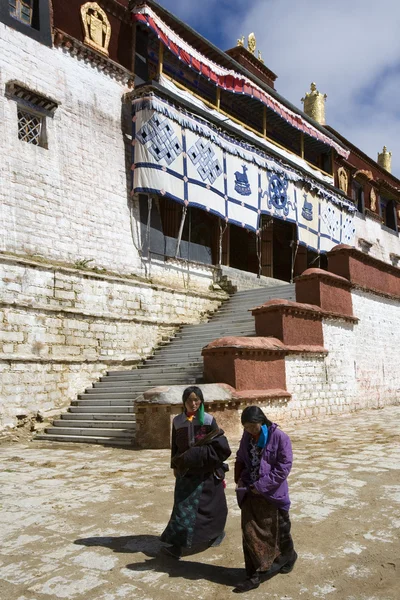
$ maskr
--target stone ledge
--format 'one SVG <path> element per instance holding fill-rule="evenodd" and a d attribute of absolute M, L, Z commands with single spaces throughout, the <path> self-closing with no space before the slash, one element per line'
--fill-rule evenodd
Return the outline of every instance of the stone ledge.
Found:
<path fill-rule="evenodd" d="M 73 357 L 42 357 L 26 355 L 4 355 L 0 357 L 0 363 L 8 362 L 9 363 L 27 363 L 50 364 L 92 364 L 101 363 L 125 366 L 131 366 L 138 365 L 143 362 L 144 358 L 135 358 L 130 359 L 107 357 L 104 356 L 91 359 L 87 358 Z"/>
<path fill-rule="evenodd" d="M 101 273 L 69 267 L 45 258 L 43 261 L 37 261 L 19 256 L 11 255 L 0 251 L 0 260 L 10 264 L 19 264 L 32 267 L 34 269 L 46 271 L 56 271 L 73 276 L 79 276 L 85 279 L 94 279 L 107 281 L 115 283 L 121 283 L 132 286 L 167 292 L 173 294 L 180 294 L 184 296 L 196 297 L 216 301 L 222 301 L 228 298 L 228 294 L 224 292 L 206 293 L 195 290 L 191 291 L 148 282 L 138 275 L 134 275 L 130 277 L 116 273 Z"/>
<path fill-rule="evenodd" d="M 274 354 L 281 355 L 301 353 L 326 354 L 329 352 L 322 346 L 297 345 L 295 346 L 285 344 L 276 338 L 268 337 L 227 337 L 215 340 L 203 348 L 202 353 L 203 356 L 209 354 L 224 353 L 228 351 L 234 351 L 238 354 Z"/>
<path fill-rule="evenodd" d="M 161 327 L 180 327 L 186 324 L 193 324 L 193 321 L 172 321 L 166 322 L 159 320 L 154 320 L 143 317 L 139 317 L 117 316 L 112 313 L 94 313 L 81 310 L 70 307 L 44 305 L 31 303 L 17 302 L 16 301 L 8 302 L 0 300 L 0 307 L 12 308 L 23 311 L 34 311 L 46 313 L 59 313 L 60 317 L 67 316 L 79 317 L 86 319 L 113 321 L 124 323 L 133 323 L 145 325 L 153 325 Z"/>
<path fill-rule="evenodd" d="M 356 317 L 350 316 L 346 314 L 323 310 L 319 306 L 280 299 L 275 299 L 267 302 L 250 310 L 253 316 L 270 312 L 278 312 L 289 313 L 308 317 L 316 320 L 331 319 L 340 319 L 356 323 L 360 320 Z"/>
<path fill-rule="evenodd" d="M 310 268 L 303 272 L 299 277 L 295 278 L 295 282 L 302 281 L 309 279 L 317 279 L 328 282 L 336 287 L 342 287 L 346 289 L 351 289 L 352 285 L 350 281 L 343 277 L 325 270 L 317 268 Z"/>
<path fill-rule="evenodd" d="M 328 260 L 330 256 L 345 255 L 350 256 L 357 259 L 361 262 L 365 264 L 373 266 L 377 268 L 381 271 L 391 273 L 400 279 L 400 269 L 388 263 L 384 262 L 353 247 L 345 244 L 341 244 L 334 247 L 328 254 Z"/>

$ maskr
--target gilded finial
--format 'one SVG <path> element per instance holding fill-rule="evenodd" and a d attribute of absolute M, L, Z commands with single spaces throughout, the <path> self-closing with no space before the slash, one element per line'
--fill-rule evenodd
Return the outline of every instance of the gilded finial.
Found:
<path fill-rule="evenodd" d="M 249 34 L 248 39 L 248 44 L 247 49 L 253 54 L 255 54 L 256 46 L 256 38 L 254 33 L 253 32 Z"/>
<path fill-rule="evenodd" d="M 264 64 L 264 60 L 262 58 L 262 54 L 260 50 L 258 52 L 258 60 L 263 64 Z"/>
<path fill-rule="evenodd" d="M 382 153 L 378 153 L 378 161 L 377 161 L 380 166 L 389 172 L 391 172 L 391 164 L 392 152 L 388 151 L 386 145 L 385 147 L 384 145 Z"/>
<path fill-rule="evenodd" d="M 244 46 L 244 39 L 245 41 L 244 34 L 242 37 L 237 40 L 237 46 L 245 47 Z"/>
<path fill-rule="evenodd" d="M 318 91 L 315 82 L 312 82 L 310 86 L 310 92 L 305 93 L 305 97 L 301 99 L 304 105 L 304 112 L 320 124 L 325 126 L 325 103 L 327 96 L 326 94 L 323 94 Z"/>

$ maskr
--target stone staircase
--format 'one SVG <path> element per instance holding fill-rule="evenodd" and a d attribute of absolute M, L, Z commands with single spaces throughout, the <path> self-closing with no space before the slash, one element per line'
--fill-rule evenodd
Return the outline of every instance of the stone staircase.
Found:
<path fill-rule="evenodd" d="M 190 385 L 202 382 L 203 362 L 201 352 L 203 347 L 217 338 L 229 336 L 255 336 L 254 319 L 248 310 L 273 298 L 295 300 L 295 286 L 278 281 L 279 285 L 258 286 L 244 291 L 237 292 L 225 302 L 219 310 L 214 313 L 208 322 L 194 325 L 184 325 L 171 341 L 157 348 L 154 354 L 135 370 L 111 371 L 77 398 L 63 415 L 42 433 L 36 436 L 35 440 L 107 444 L 122 446 L 133 446 L 135 436 L 135 422 L 134 399 L 148 389 L 161 385 Z"/>

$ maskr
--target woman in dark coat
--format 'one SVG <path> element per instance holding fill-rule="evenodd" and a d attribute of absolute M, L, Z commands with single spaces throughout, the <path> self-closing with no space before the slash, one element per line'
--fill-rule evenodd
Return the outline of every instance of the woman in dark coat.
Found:
<path fill-rule="evenodd" d="M 179 559 L 183 549 L 190 549 L 192 553 L 212 545 L 219 545 L 223 538 L 227 514 L 227 507 L 224 488 L 224 476 L 228 466 L 223 464 L 231 453 L 226 437 L 212 416 L 204 411 L 204 398 L 200 388 L 193 386 L 183 391 L 183 412 L 174 418 L 172 427 L 171 464 L 176 478 L 173 511 L 169 522 L 161 537 L 162 541 L 172 546 L 163 548 L 162 552 Z"/>
<path fill-rule="evenodd" d="M 291 526 L 289 515 L 290 502 L 287 479 L 292 466 L 292 449 L 289 436 L 279 429 L 277 425 L 269 421 L 261 409 L 256 406 L 249 406 L 242 413 L 241 420 L 244 430 L 235 462 L 235 481 L 237 485 L 237 495 L 241 513 L 243 547 L 247 579 L 236 587 L 235 592 L 244 592 L 259 587 L 262 573 L 272 574 L 277 572 L 286 573 L 291 571 L 297 558 L 290 532 Z"/>

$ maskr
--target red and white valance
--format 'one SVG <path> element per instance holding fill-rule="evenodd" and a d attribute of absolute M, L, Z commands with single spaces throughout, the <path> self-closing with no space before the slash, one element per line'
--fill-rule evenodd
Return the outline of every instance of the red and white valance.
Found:
<path fill-rule="evenodd" d="M 147 4 L 134 9 L 132 13 L 133 20 L 149 27 L 172 53 L 191 68 L 211 81 L 220 88 L 233 93 L 249 96 L 258 100 L 271 109 L 293 127 L 335 149 L 341 157 L 348 158 L 349 151 L 313 126 L 300 115 L 292 111 L 256 84 L 235 71 L 226 69 L 207 58 L 178 36 Z"/>

